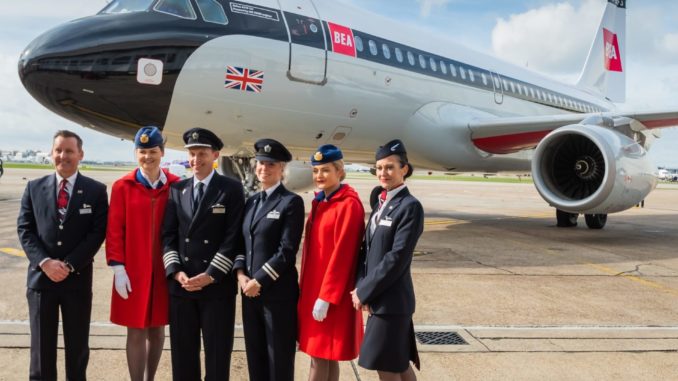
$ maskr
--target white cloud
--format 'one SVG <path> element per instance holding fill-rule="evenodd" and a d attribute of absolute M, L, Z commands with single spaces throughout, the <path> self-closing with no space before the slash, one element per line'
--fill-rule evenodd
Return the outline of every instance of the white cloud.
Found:
<path fill-rule="evenodd" d="M 546 5 L 523 13 L 510 15 L 508 19 L 499 18 L 492 32 L 492 49 L 497 56 L 519 65 L 523 65 L 527 63 L 530 68 L 541 71 L 554 72 L 569 72 L 581 69 L 593 39 L 595 30 L 602 13 L 601 2 L 594 0 L 584 0 L 577 9 L 571 3 L 567 2 Z"/>
<path fill-rule="evenodd" d="M 433 8 L 438 7 L 443 7 L 447 5 L 451 0 L 417 0 L 417 3 L 419 3 L 420 9 L 420 16 L 425 17 L 429 16 Z"/>
<path fill-rule="evenodd" d="M 23 0 L 19 1 L 2 1 L 0 4 L 0 13 L 5 19 L 26 18 L 52 18 L 73 19 L 94 14 L 103 8 L 109 2 L 106 0 L 93 0 L 63 1 L 59 2 L 57 7 L 52 1 L 42 0 Z"/>
<path fill-rule="evenodd" d="M 659 44 L 658 48 L 665 53 L 674 56 L 675 59 L 678 54 L 678 33 L 670 33 L 664 35 Z"/>

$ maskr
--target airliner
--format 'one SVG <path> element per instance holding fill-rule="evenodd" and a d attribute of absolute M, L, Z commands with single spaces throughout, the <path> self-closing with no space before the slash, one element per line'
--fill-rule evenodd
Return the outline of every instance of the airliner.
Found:
<path fill-rule="evenodd" d="M 642 201 L 657 185 L 656 171 L 646 154 L 660 127 L 678 126 L 678 111 L 620 112 L 614 102 L 625 101 L 625 63 L 626 0 L 601 0 L 602 17 L 577 84 L 565 84 L 519 67 L 338 1 L 302 0 L 113 0 L 95 15 L 72 21 L 41 34 L 23 50 L 18 63 L 19 77 L 29 93 L 50 110 L 80 125 L 129 140 L 140 126 L 157 125 L 163 129 L 169 147 L 182 147 L 181 132 L 196 125 L 215 131 L 226 144 L 219 162 L 220 171 L 240 179 L 248 190 L 254 187 L 252 143 L 263 136 L 278 139 L 289 147 L 295 158 L 286 180 L 293 189 L 311 185 L 308 158 L 320 144 L 331 143 L 341 147 L 348 161 L 372 163 L 376 147 L 393 138 L 403 139 L 414 167 L 446 171 L 531 171 L 538 193 L 555 209 L 558 226 L 575 226 L 581 213 L 590 229 L 604 228 L 608 213 L 623 211 Z"/>

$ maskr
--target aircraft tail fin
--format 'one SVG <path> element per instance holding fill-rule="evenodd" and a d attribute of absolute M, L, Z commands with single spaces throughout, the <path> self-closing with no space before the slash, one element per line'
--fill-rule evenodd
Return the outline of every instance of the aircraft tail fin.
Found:
<path fill-rule="evenodd" d="M 591 47 L 585 64 L 578 81 L 577 86 L 598 92 L 603 96 L 614 102 L 625 102 L 626 85 L 624 68 L 626 64 L 625 58 L 626 10 L 626 0 L 607 0 L 606 8 Z"/>

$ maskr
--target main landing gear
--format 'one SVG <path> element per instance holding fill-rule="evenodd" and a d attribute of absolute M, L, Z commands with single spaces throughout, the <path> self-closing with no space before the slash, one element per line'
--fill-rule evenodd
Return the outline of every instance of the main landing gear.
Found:
<path fill-rule="evenodd" d="M 248 197 L 258 191 L 258 186 L 259 182 L 255 174 L 255 161 L 252 155 L 243 152 L 239 152 L 232 156 L 222 156 L 219 158 L 218 167 L 221 174 L 239 181 L 243 184 L 245 196 Z"/>
<path fill-rule="evenodd" d="M 576 227 L 579 214 L 567 212 L 558 209 L 556 210 L 557 226 L 560 227 Z M 605 225 L 607 221 L 607 214 L 585 214 L 585 219 L 587 227 L 591 229 L 602 229 Z"/>

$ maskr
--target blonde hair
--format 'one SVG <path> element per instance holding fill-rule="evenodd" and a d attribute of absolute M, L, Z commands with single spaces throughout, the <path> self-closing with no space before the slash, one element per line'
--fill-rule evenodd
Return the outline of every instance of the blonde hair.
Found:
<path fill-rule="evenodd" d="M 341 172 L 340 179 L 340 181 L 343 181 L 346 177 L 346 173 L 344 169 L 344 162 L 341 158 L 340 160 L 333 161 L 332 163 L 339 173 L 340 172 Z"/>

